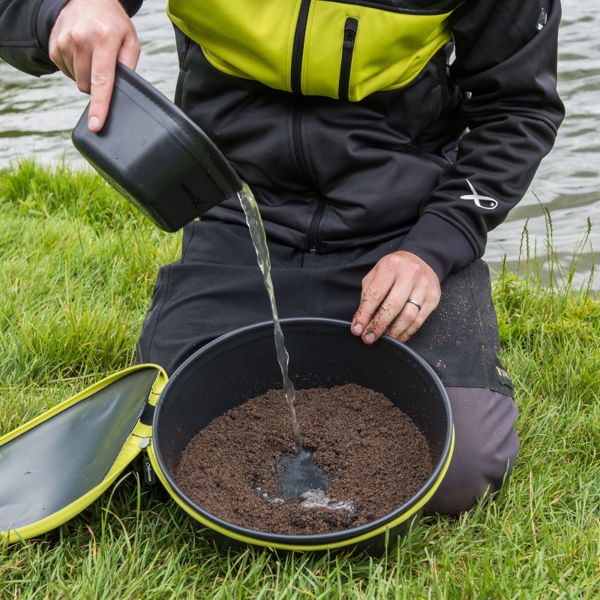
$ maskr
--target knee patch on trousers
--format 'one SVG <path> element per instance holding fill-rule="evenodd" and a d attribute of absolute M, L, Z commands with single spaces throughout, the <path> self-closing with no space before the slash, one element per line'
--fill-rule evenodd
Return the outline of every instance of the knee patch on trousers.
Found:
<path fill-rule="evenodd" d="M 519 449 L 519 440 L 514 426 L 517 416 L 517 409 L 512 397 L 482 388 L 467 388 L 453 387 L 447 389 L 453 412 L 456 439 L 454 453 L 447 474 L 425 510 L 431 512 L 454 515 L 471 508 L 482 498 L 488 497 L 500 489 L 506 477 L 510 474 Z"/>

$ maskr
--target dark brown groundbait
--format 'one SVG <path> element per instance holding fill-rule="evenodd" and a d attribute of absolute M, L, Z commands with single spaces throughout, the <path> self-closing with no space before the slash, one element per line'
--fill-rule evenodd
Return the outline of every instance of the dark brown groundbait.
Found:
<path fill-rule="evenodd" d="M 206 511 L 236 525 L 265 532 L 298 535 L 326 533 L 362 525 L 386 515 L 412 497 L 430 476 L 433 467 L 426 438 L 409 418 L 380 393 L 353 384 L 328 389 L 318 388 L 297 391 L 296 405 L 304 446 L 314 451 L 313 460 L 330 477 L 331 485 L 325 492 L 330 507 L 311 508 L 306 500 L 281 501 L 277 498 L 276 463 L 281 454 L 294 451 L 291 422 L 282 390 L 272 390 L 247 402 L 216 419 L 194 437 L 182 454 L 175 478 L 182 491 Z"/>

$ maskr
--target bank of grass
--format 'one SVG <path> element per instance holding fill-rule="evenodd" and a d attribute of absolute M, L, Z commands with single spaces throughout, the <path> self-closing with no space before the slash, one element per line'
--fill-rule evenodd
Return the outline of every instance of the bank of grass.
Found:
<path fill-rule="evenodd" d="M 52 598 L 205 598 L 600 598 L 600 303 L 588 290 L 576 291 L 567 284 L 540 285 L 538 272 L 531 268 L 519 274 L 501 273 L 494 286 L 502 341 L 502 358 L 513 379 L 520 413 L 518 428 L 522 445 L 514 473 L 494 503 L 478 507 L 456 519 L 428 516 L 380 559 L 351 553 L 277 556 L 251 548 L 222 555 L 165 493 L 139 484 L 135 474 L 125 474 L 114 487 L 80 515 L 53 532 L 34 540 L 0 548 L 0 598 Z M 161 233 L 91 173 L 71 172 L 63 166 L 49 171 L 25 160 L 0 176 L 0 436 L 102 377 L 133 363 L 135 338 L 147 308 L 157 267 L 176 258 L 180 236 Z"/>

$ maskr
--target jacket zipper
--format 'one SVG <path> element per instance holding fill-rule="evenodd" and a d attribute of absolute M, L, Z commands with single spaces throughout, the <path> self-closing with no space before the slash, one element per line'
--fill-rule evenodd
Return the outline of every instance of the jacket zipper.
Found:
<path fill-rule="evenodd" d="M 318 230 L 326 207 L 326 203 L 319 194 L 317 209 L 314 214 L 309 227 L 308 238 L 308 250 L 312 255 L 316 255 L 319 250 L 319 245 Z"/>
<path fill-rule="evenodd" d="M 312 218 L 309 227 L 307 237 L 307 251 L 312 254 L 316 254 L 319 248 L 318 229 L 326 207 L 326 203 L 322 196 L 318 192 L 315 181 L 312 178 L 307 159 L 302 142 L 302 104 L 304 100 L 301 96 L 292 96 L 292 145 L 299 171 L 305 175 L 311 182 L 317 193 L 318 205 Z"/>
<path fill-rule="evenodd" d="M 294 37 L 291 65 L 291 88 L 294 93 L 301 93 L 301 79 L 303 54 L 306 30 L 311 0 L 301 0 Z"/>
<path fill-rule="evenodd" d="M 302 94 L 302 65 L 307 23 L 311 4 L 311 0 L 301 0 L 294 37 L 291 66 L 291 89 L 294 94 Z M 298 165 L 301 171 L 306 174 L 310 173 L 302 142 L 301 119 L 301 109 L 300 98 L 292 98 L 292 142 Z M 312 254 L 316 254 L 319 248 L 318 229 L 327 205 L 319 193 L 318 198 L 318 205 L 309 225 L 307 240 L 308 251 Z"/>
<path fill-rule="evenodd" d="M 358 24 L 358 20 L 354 18 L 348 17 L 345 22 L 342 55 L 339 82 L 338 96 L 340 100 L 348 101 L 350 78 L 353 55 Z"/>

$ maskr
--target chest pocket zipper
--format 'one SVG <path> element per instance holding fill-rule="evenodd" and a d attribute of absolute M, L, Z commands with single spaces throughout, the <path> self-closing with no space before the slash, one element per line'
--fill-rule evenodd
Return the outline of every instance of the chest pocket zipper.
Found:
<path fill-rule="evenodd" d="M 340 100 L 348 101 L 351 69 L 356 36 L 358 25 L 358 20 L 349 16 L 345 22 L 341 63 L 339 81 L 338 96 Z"/>

